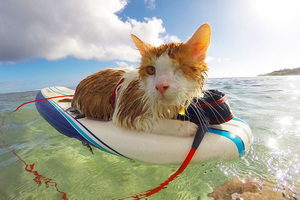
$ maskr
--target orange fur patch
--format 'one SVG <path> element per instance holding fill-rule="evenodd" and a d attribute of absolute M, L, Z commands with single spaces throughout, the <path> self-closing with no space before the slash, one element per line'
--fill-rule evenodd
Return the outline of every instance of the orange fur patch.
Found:
<path fill-rule="evenodd" d="M 77 86 L 72 103 L 72 107 L 79 110 L 83 114 L 87 117 L 91 117 L 101 119 L 108 121 L 110 117 L 111 117 L 113 113 L 113 109 L 109 103 L 109 99 L 112 94 L 115 87 L 122 76 L 125 72 L 124 70 L 116 69 L 104 69 L 89 76 L 81 81 L 79 85 Z"/>

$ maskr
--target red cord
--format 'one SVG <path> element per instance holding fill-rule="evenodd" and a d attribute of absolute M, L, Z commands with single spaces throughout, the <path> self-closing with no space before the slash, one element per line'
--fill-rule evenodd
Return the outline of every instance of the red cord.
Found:
<path fill-rule="evenodd" d="M 15 112 L 21 108 L 23 106 L 30 103 L 34 103 L 36 102 L 48 100 L 57 98 L 68 97 L 72 97 L 75 95 L 64 95 L 62 96 L 57 96 L 41 99 L 35 100 L 27 102 L 24 103 L 19 106 L 13 111 L 10 113 L 9 114 L 9 115 L 14 112 Z"/>
<path fill-rule="evenodd" d="M 53 186 L 56 190 L 58 192 L 62 194 L 62 197 L 60 197 L 64 200 L 68 200 L 66 193 L 59 190 L 58 187 L 57 183 L 52 180 L 51 178 L 47 178 L 47 177 L 43 175 L 38 173 L 38 171 L 34 170 L 34 169 L 35 164 L 28 165 L 15 151 L 15 149 L 11 148 L 5 141 L 1 141 L 1 137 L 0 140 L 0 141 L 4 144 L 0 145 L 0 148 L 6 148 L 10 150 L 13 154 L 15 156 L 21 161 L 22 161 L 25 166 L 25 169 L 26 171 L 35 175 L 35 178 L 33 179 L 39 186 L 43 184 L 42 183 L 43 181 L 48 189 L 49 186 Z M 26 102 L 17 107 L 14 111 L 11 112 L 7 115 L 10 115 L 15 112 L 19 110 L 21 107 L 30 103 L 34 103 L 39 101 L 43 101 L 51 99 L 66 97 L 71 97 L 75 95 L 65 95 L 63 96 L 57 96 L 41 99 Z M 3 116 L 0 126 L 0 133 L 3 134 L 2 126 L 3 127 L 4 125 L 4 121 L 5 123 L 6 116 Z"/>
<path fill-rule="evenodd" d="M 191 148 L 191 149 L 184 161 L 181 165 L 179 169 L 164 182 L 162 183 L 157 187 L 150 190 L 148 190 L 139 194 L 133 195 L 133 196 L 122 198 L 125 199 L 129 199 L 129 198 L 138 200 L 142 198 L 145 198 L 157 193 L 163 189 L 165 189 L 168 184 L 172 181 L 174 180 L 183 172 L 190 162 L 194 155 L 196 150 L 195 148 Z M 121 200 L 123 199 L 118 199 Z"/>

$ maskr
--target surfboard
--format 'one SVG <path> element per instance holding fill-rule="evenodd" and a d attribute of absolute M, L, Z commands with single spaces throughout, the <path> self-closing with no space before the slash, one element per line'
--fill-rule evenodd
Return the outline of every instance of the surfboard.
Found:
<path fill-rule="evenodd" d="M 75 113 L 71 112 L 71 102 L 60 102 L 59 100 L 66 98 L 73 98 L 69 96 L 74 94 L 74 90 L 65 87 L 57 86 L 45 88 L 39 91 L 36 97 L 36 106 L 41 116 L 59 132 L 69 137 L 75 138 L 81 141 L 97 148 L 105 152 L 118 156 L 143 162 L 158 164 L 181 164 L 190 150 L 194 137 L 182 137 L 162 135 L 126 129 L 116 126 L 110 121 L 108 122 L 86 117 L 77 119 Z M 216 125 L 210 125 L 201 143 L 192 159 L 191 163 L 201 163 L 213 160 L 227 161 L 237 159 L 243 156 L 248 150 L 252 139 L 252 135 L 250 127 L 246 122 L 238 118 L 234 117 L 233 119 L 225 123 Z"/>

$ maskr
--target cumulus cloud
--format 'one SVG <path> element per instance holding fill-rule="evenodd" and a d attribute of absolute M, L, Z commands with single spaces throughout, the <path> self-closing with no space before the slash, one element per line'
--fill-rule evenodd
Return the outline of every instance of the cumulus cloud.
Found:
<path fill-rule="evenodd" d="M 146 18 L 142 21 L 138 21 L 134 19 L 128 18 L 122 21 L 117 14 L 124 10 L 128 2 L 125 0 L 91 0 L 87 1 L 75 0 L 44 0 L 46 1 L 35 0 L 21 1 L 17 0 L 1 1 L 0 12 L 0 61 L 15 62 L 36 57 L 54 60 L 72 56 L 81 59 L 96 59 L 104 61 L 113 60 L 123 60 L 133 62 L 138 61 L 139 55 L 130 37 L 131 32 L 150 44 L 157 45 L 161 44 L 169 40 L 176 40 L 179 38 L 166 34 L 162 19 L 152 18 Z M 155 1 L 149 1 L 155 5 Z"/>

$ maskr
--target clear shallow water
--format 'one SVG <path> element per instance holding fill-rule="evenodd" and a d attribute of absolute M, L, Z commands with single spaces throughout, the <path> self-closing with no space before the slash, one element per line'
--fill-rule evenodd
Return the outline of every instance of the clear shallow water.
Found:
<path fill-rule="evenodd" d="M 66 194 L 67 199 L 104 199 L 123 198 L 156 187 L 177 170 L 179 166 L 174 165 L 170 166 L 152 165 L 129 160 L 108 154 L 94 148 L 94 155 L 77 140 L 65 137 L 52 128 L 36 111 L 34 104 L 24 106 L 14 114 L 8 115 L 11 111 L 24 102 L 34 100 L 36 91 L 22 93 L 0 94 L 0 126 L 3 116 L 6 116 L 0 135 L 0 193 L 1 199 L 61 199 L 63 195 L 58 190 Z M 208 80 L 206 88 L 219 90 L 227 94 L 234 114 L 249 123 L 253 131 L 254 141 L 248 153 L 240 159 L 229 162 L 214 162 L 190 165 L 177 179 L 169 184 L 167 188 L 147 199 L 213 199 L 206 197 L 208 193 L 212 192 L 214 188 L 235 177 L 245 178 L 254 177 L 273 184 L 293 186 L 300 186 L 300 77 L 255 77 L 248 78 L 212 79 Z M 13 148 L 22 161 L 10 151 L 7 147 Z M 53 186 L 57 183 L 57 189 Z M 37 184 L 40 179 L 41 183 Z"/>

